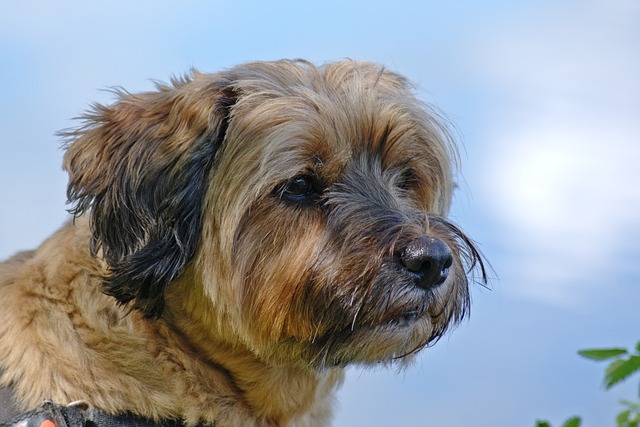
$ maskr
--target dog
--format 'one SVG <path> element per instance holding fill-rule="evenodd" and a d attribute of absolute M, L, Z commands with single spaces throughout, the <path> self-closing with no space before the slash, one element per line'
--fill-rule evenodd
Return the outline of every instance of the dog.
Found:
<path fill-rule="evenodd" d="M 145 93 L 133 94 L 117 88 L 113 105 L 94 105 L 76 128 L 61 132 L 65 150 L 64 168 L 69 174 L 68 197 L 73 218 L 34 251 L 22 252 L 0 264 L 0 386 L 11 387 L 18 409 L 30 410 L 46 399 L 63 404 L 80 400 L 107 414 L 131 414 L 156 423 L 175 419 L 183 425 L 250 426 L 321 426 L 330 424 L 335 391 L 341 385 L 345 366 L 408 363 L 418 351 L 432 344 L 467 314 L 470 305 L 469 282 L 487 279 L 482 257 L 472 240 L 448 219 L 458 155 L 446 121 L 419 100 L 407 78 L 373 63 L 345 60 L 318 66 L 302 60 L 246 63 L 211 75 L 193 71 Z"/>

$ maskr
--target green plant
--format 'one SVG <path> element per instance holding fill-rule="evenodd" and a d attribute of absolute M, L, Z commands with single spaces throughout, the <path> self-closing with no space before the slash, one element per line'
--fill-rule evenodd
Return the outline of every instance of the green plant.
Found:
<path fill-rule="evenodd" d="M 605 389 L 609 389 L 613 386 L 625 380 L 635 373 L 640 372 L 640 342 L 637 342 L 634 352 L 623 348 L 598 349 L 582 350 L 577 352 L 582 356 L 591 360 L 598 361 L 611 361 L 605 371 L 604 382 Z M 640 427 L 640 388 L 639 388 L 637 397 L 639 400 L 635 402 L 627 400 L 621 400 L 620 403 L 624 408 L 616 417 L 616 425 L 619 427 Z"/>
<path fill-rule="evenodd" d="M 569 419 L 561 426 L 564 427 L 580 427 L 581 425 L 581 419 L 578 417 L 573 417 Z M 551 427 L 550 423 L 546 421 L 537 421 L 536 426 L 534 427 Z"/>
<path fill-rule="evenodd" d="M 594 361 L 611 361 L 605 370 L 604 385 L 607 390 L 613 386 L 627 379 L 634 374 L 640 372 L 640 342 L 638 342 L 633 352 L 623 348 L 593 349 L 581 350 L 577 352 L 581 356 Z M 640 386 L 638 392 L 638 401 L 621 400 L 620 403 L 623 407 L 622 411 L 618 413 L 615 419 L 617 427 L 640 427 Z M 565 422 L 561 427 L 581 427 L 581 419 L 578 417 L 572 417 Z M 551 427 L 550 423 L 546 421 L 537 421 L 535 427 Z"/>

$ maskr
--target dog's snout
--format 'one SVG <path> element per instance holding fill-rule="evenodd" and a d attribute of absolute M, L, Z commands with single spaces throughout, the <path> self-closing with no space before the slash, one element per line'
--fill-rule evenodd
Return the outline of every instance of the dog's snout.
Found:
<path fill-rule="evenodd" d="M 453 257 L 450 249 L 442 240 L 427 236 L 423 236 L 410 242 L 401 254 L 401 261 L 404 267 L 409 271 L 414 274 L 416 285 L 424 289 L 428 289 L 442 284 L 447 278 L 449 269 L 453 262 Z"/>

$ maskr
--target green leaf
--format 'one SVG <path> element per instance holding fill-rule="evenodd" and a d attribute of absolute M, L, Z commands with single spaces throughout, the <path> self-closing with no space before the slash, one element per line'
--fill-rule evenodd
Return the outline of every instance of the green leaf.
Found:
<path fill-rule="evenodd" d="M 582 350 L 578 351 L 578 354 L 584 357 L 592 360 L 599 361 L 610 359 L 616 357 L 627 354 L 627 350 L 622 348 L 611 348 L 609 349 L 592 349 Z"/>
<path fill-rule="evenodd" d="M 639 353 L 640 355 L 640 340 L 636 345 L 636 349 L 635 347 L 636 353 Z"/>
<path fill-rule="evenodd" d="M 563 424 L 563 427 L 580 427 L 581 423 L 581 419 L 578 417 L 573 417 L 569 419 Z"/>
<path fill-rule="evenodd" d="M 546 421 L 537 421 L 535 427 L 551 427 L 550 423 Z"/>
<path fill-rule="evenodd" d="M 616 416 L 616 422 L 617 426 L 621 427 L 625 425 L 628 422 L 630 414 L 630 410 L 626 410 L 621 412 Z"/>
<path fill-rule="evenodd" d="M 627 359 L 623 359 L 614 361 L 606 368 L 604 381 L 606 389 L 608 389 L 619 382 L 623 381 L 635 372 L 640 370 L 640 356 L 632 355 Z"/>

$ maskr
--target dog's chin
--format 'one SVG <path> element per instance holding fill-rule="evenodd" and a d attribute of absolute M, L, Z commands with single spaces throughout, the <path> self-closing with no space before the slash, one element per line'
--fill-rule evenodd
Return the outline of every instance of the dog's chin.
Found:
<path fill-rule="evenodd" d="M 367 299 L 359 303 L 352 303 L 349 298 L 335 297 L 330 305 L 317 304 L 318 311 L 306 321 L 311 325 L 322 325 L 311 335 L 290 335 L 275 345 L 282 346 L 277 353 L 282 356 L 289 354 L 297 354 L 307 366 L 322 367 L 343 367 L 351 364 L 370 365 L 381 363 L 402 363 L 426 346 L 435 343 L 440 336 L 461 317 L 464 304 L 457 300 L 456 290 L 458 285 L 453 279 L 429 289 L 423 289 L 403 280 L 392 282 L 388 280 L 381 280 L 374 283 L 366 293 Z M 298 351 L 290 351 L 293 346 Z"/>
<path fill-rule="evenodd" d="M 391 328 L 400 329 L 413 327 L 415 323 L 419 322 L 425 318 L 426 313 L 421 310 L 415 309 L 402 312 L 398 315 L 388 320 L 381 326 L 387 328 Z"/>
<path fill-rule="evenodd" d="M 324 337 L 319 339 L 307 347 L 310 365 L 322 368 L 327 367 L 343 367 L 349 365 L 373 365 L 383 363 L 403 363 L 411 360 L 412 356 L 439 336 L 443 325 L 434 324 L 432 318 L 426 311 L 422 312 L 411 310 L 374 325 L 351 327 L 347 327 L 340 333 Z"/>
<path fill-rule="evenodd" d="M 435 329 L 428 316 L 417 317 L 412 314 L 369 329 L 363 329 L 355 331 L 348 344 L 336 352 L 336 363 L 371 365 L 382 363 L 402 363 L 412 359 L 412 355 L 430 343 Z"/>

